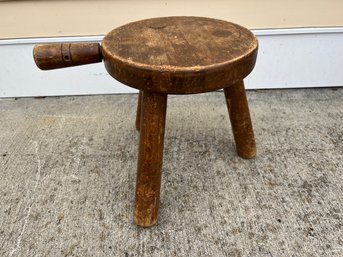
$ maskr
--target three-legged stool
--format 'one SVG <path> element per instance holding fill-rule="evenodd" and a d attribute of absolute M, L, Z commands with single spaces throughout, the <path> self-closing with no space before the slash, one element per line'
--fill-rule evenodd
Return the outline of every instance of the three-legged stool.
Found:
<path fill-rule="evenodd" d="M 143 20 L 131 23 L 113 30 L 104 37 L 101 46 L 96 43 L 66 43 L 35 46 L 34 53 L 36 64 L 42 69 L 52 69 L 104 61 L 106 69 L 113 78 L 131 87 L 139 89 L 139 94 L 136 121 L 136 127 L 140 134 L 134 219 L 136 224 L 145 227 L 154 225 L 157 221 L 159 205 L 165 122 L 168 94 L 188 94 L 201 93 L 224 89 L 225 95 L 238 155 L 244 158 L 252 158 L 256 152 L 255 142 L 243 80 L 252 70 L 255 64 L 258 44 L 254 35 L 248 30 L 238 25 L 224 21 L 214 19 L 197 17 L 166 17 Z"/>

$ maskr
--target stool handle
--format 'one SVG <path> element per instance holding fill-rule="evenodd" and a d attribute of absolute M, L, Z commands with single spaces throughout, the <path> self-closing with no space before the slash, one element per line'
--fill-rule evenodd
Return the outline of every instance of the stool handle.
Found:
<path fill-rule="evenodd" d="M 36 64 L 39 68 L 43 70 L 47 70 L 63 68 L 73 66 L 95 63 L 102 61 L 101 47 L 99 43 L 54 43 L 52 44 L 39 44 L 34 46 L 33 52 L 33 56 Z"/>

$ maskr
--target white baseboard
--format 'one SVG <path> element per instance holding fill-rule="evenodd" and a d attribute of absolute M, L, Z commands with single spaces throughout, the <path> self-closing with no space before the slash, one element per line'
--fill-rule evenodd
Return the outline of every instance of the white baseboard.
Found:
<path fill-rule="evenodd" d="M 304 28 L 253 30 L 259 41 L 259 51 L 256 66 L 252 73 L 245 80 L 247 89 L 258 89 L 310 87 L 330 87 L 343 86 L 343 27 L 326 28 Z M 0 40 L 0 97 L 50 96 L 55 95 L 77 95 L 100 94 L 127 93 L 137 92 L 136 90 L 121 84 L 110 77 L 101 63 L 58 70 L 46 71 L 39 70 L 34 63 L 32 56 L 33 45 L 38 43 L 86 41 L 91 42 L 100 42 L 103 36 L 86 36 L 81 37 L 33 38 Z"/>

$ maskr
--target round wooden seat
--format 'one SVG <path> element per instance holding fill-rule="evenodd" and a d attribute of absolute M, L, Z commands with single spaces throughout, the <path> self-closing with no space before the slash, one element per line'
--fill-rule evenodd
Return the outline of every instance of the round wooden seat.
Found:
<path fill-rule="evenodd" d="M 198 17 L 166 17 L 164 18 L 156 18 L 133 22 L 113 30 L 105 36 L 102 42 L 102 52 L 107 70 L 111 76 L 127 85 L 144 91 L 148 91 L 172 94 L 198 93 L 212 91 L 227 87 L 244 78 L 251 72 L 255 64 L 258 43 L 254 35 L 247 29 L 235 24 L 220 20 Z"/>

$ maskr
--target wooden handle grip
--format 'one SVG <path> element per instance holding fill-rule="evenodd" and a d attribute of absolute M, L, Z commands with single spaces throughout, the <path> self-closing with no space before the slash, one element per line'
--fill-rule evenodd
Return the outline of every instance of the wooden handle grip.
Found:
<path fill-rule="evenodd" d="M 53 44 L 43 44 L 35 45 L 33 52 L 33 56 L 36 64 L 39 68 L 43 70 L 47 70 L 63 68 L 73 66 L 95 63 L 102 61 L 101 47 L 98 43 L 55 43 Z"/>

